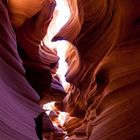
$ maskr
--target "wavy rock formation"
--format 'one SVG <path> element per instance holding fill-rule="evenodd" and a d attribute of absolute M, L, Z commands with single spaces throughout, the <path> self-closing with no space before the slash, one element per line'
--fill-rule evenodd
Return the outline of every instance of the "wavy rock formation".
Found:
<path fill-rule="evenodd" d="M 36 134 L 35 127 L 35 123 L 34 119 L 42 112 L 42 109 L 38 106 L 39 97 L 37 94 L 28 83 L 24 75 L 25 75 L 25 71 L 22 65 L 22 62 L 19 56 L 17 51 L 16 38 L 15 34 L 10 22 L 8 13 L 6 8 L 3 4 L 1 0 L 0 3 L 0 91 L 1 100 L 0 103 L 0 139 L 7 140 L 12 140 L 19 139 L 23 140 L 27 139 L 32 140 L 36 140 L 38 139 Z"/>
<path fill-rule="evenodd" d="M 136 140 L 140 138 L 140 123 L 139 119 L 140 115 L 139 105 L 140 79 L 139 75 L 140 69 L 139 65 L 140 59 L 140 53 L 139 46 L 140 42 L 139 37 L 140 31 L 139 20 L 140 12 L 139 7 L 140 1 L 134 1 L 130 0 L 120 1 L 106 0 L 102 1 L 91 0 L 87 2 L 83 1 L 79 1 L 79 5 L 83 6 L 82 12 L 84 13 L 83 24 L 82 24 L 80 33 L 77 38 L 75 45 L 78 50 L 80 57 L 80 61 L 81 65 L 76 75 L 73 79 L 67 79 L 71 84 L 72 92 L 69 92 L 67 99 L 67 109 L 71 115 L 75 115 L 79 117 L 79 113 L 83 114 L 85 110 L 85 115 L 83 119 L 83 125 L 75 130 L 77 135 L 82 134 L 84 128 L 87 138 L 82 139 L 97 140 L 101 139 L 108 140 L 108 139 L 115 140 L 121 139 L 122 140 L 134 139 Z M 79 138 L 72 138 L 75 139 Z"/>
<path fill-rule="evenodd" d="M 47 32 L 48 27 L 52 19 L 53 11 L 55 7 L 55 3 L 46 1 L 36 1 L 31 9 L 27 12 L 26 6 L 31 4 L 25 0 L 22 3 L 23 9 L 19 7 L 21 2 L 16 5 L 11 0 L 8 6 L 9 12 L 4 4 L 4 0 L 0 2 L 0 75 L 1 89 L 0 93 L 1 97 L 0 104 L 1 108 L 0 123 L 0 138 L 6 140 L 18 139 L 25 140 L 38 140 L 35 130 L 35 123 L 34 119 L 43 111 L 39 105 L 40 95 L 41 99 L 40 104 L 51 101 L 62 101 L 63 107 L 72 117 L 65 122 L 64 127 L 70 136 L 66 140 L 140 140 L 140 110 L 139 106 L 140 90 L 140 48 L 138 48 L 140 45 L 140 0 L 134 0 L 68 0 L 70 8 L 71 16 L 69 20 L 60 31 L 55 36 L 52 41 L 57 41 L 62 38 L 72 43 L 67 51 L 66 58 L 69 68 L 66 74 L 66 79 L 70 84 L 66 94 L 58 77 L 52 77 L 51 71 L 56 68 L 59 58 L 56 51 L 47 48 L 43 40 Z M 16 30 L 13 29 L 11 22 Z"/>

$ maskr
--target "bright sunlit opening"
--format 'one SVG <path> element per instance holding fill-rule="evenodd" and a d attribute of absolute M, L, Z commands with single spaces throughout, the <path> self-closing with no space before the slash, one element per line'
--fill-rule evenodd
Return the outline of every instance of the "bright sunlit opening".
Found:
<path fill-rule="evenodd" d="M 65 122 L 65 121 L 69 115 L 68 113 L 59 111 L 60 110 L 56 109 L 55 104 L 55 102 L 51 102 L 46 104 L 43 106 L 43 108 L 48 115 L 50 115 L 50 113 L 53 109 L 54 113 L 55 111 L 58 116 L 57 119 L 57 121 L 53 120 L 52 120 L 54 125 L 57 125 L 55 126 L 59 125 L 63 126 Z"/>
<path fill-rule="evenodd" d="M 52 38 L 59 32 L 62 27 L 66 24 L 70 17 L 70 11 L 69 6 L 67 2 L 67 0 L 56 0 L 56 4 L 57 4 L 55 9 L 54 12 L 53 18 L 49 26 L 47 34 L 43 40 L 46 46 L 53 50 L 55 47 L 55 49 L 57 52 L 57 54 L 60 58 L 59 62 L 59 66 L 56 73 L 60 79 L 63 87 L 64 87 L 64 91 L 65 90 L 69 87 L 69 83 L 67 82 L 66 81 L 65 75 L 68 69 L 68 65 L 65 60 L 66 53 L 69 47 L 69 43 L 68 42 L 63 40 L 54 42 L 51 42 Z M 57 118 L 58 122 L 53 121 L 53 124 L 56 125 L 60 124 L 62 127 L 68 115 L 68 113 L 59 111 L 55 108 L 55 102 L 51 102 L 51 103 L 44 104 L 43 108 L 49 116 L 52 110 L 57 112 L 58 113 L 58 117 Z"/>
<path fill-rule="evenodd" d="M 49 26 L 48 31 L 46 37 L 45 37 L 47 42 L 51 42 L 51 40 L 54 36 L 55 35 L 60 31 L 60 30 L 66 23 L 69 19 L 71 14 L 70 11 L 69 6 L 67 2 L 67 0 L 56 0 L 56 6 L 54 11 L 53 18 Z"/>
<path fill-rule="evenodd" d="M 66 24 L 70 17 L 70 11 L 69 6 L 67 2 L 67 0 L 56 0 L 56 7 L 54 11 L 54 15 L 52 20 L 49 26 L 47 34 L 44 39 L 44 42 L 48 48 L 57 50 L 57 54 L 60 58 L 59 62 L 59 66 L 57 72 L 58 76 L 60 79 L 64 88 L 64 90 L 67 90 L 68 86 L 69 88 L 69 84 L 65 79 L 65 75 L 68 69 L 68 66 L 65 60 L 65 56 L 69 46 L 69 44 L 68 42 L 63 40 L 54 42 L 51 42 L 52 38 L 59 32 L 62 27 Z"/>

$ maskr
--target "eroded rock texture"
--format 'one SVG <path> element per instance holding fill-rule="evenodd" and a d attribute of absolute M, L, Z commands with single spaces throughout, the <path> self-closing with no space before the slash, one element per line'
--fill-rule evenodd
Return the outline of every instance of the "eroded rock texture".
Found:
<path fill-rule="evenodd" d="M 83 1 L 79 1 L 79 7 L 83 9 L 79 13 L 83 12 L 84 16 L 81 17 L 82 26 L 81 27 L 80 33 L 76 39 L 75 45 L 78 50 L 80 57 L 80 61 L 81 65 L 79 70 L 76 75 L 72 78 L 66 79 L 71 83 L 72 83 L 71 87 L 72 89 L 69 93 L 67 101 L 67 108 L 70 114 L 79 117 L 79 113 L 82 117 L 84 111 L 86 112 L 83 118 L 83 126 L 77 130 L 78 134 L 82 133 L 84 127 L 86 134 L 90 140 L 103 139 L 107 140 L 110 139 L 139 139 L 140 137 L 139 106 L 140 77 L 139 75 L 140 69 L 139 65 L 140 61 L 139 50 L 139 42 L 140 44 L 139 36 L 140 32 L 139 19 L 140 12 L 139 7 L 140 2 L 138 1 L 124 0 L 126 1 L 111 1 L 90 0 L 87 2 Z M 60 33 L 61 36 L 63 34 L 63 30 Z"/>
<path fill-rule="evenodd" d="M 10 22 L 8 13 L 5 6 L 3 4 L 1 0 L 0 3 L 0 94 L 1 98 L 0 105 L 0 139 L 7 140 L 12 140 L 19 139 L 26 140 L 24 139 L 37 140 L 38 138 L 35 129 L 35 123 L 34 119 L 42 112 L 42 110 L 38 105 L 39 96 L 37 94 L 30 86 L 25 78 L 25 71 L 22 65 L 22 62 L 17 52 L 16 37 L 13 29 Z"/>
<path fill-rule="evenodd" d="M 42 40 L 46 34 L 48 26 L 52 18 L 52 13 L 55 6 L 54 3 L 52 5 L 46 1 L 41 1 L 41 6 L 37 7 L 30 13 L 23 14 L 22 20 L 17 20 L 19 24 L 12 22 L 15 26 L 16 37 L 10 22 L 6 8 L 0 0 L 1 9 L 0 14 L 0 51 L 1 57 L 0 61 L 1 66 L 0 73 L 1 82 L 0 87 L 1 101 L 0 130 L 0 135 L 2 139 L 7 140 L 17 139 L 36 140 L 35 127 L 34 119 L 43 111 L 38 105 L 39 95 L 42 100 L 45 96 L 50 99 L 49 94 L 57 89 L 57 92 L 61 92 L 61 97 L 59 93 L 52 100 L 57 100 L 61 101 L 64 97 L 65 110 L 73 117 L 65 123 L 64 127 L 72 136 L 67 139 L 76 140 L 124 140 L 140 140 L 140 110 L 139 106 L 140 92 L 140 44 L 140 22 L 139 18 L 140 14 L 140 0 L 135 0 L 68 0 L 72 14 L 68 22 L 53 39 L 53 42 L 61 38 L 71 42 L 75 47 L 75 49 L 70 48 L 67 52 L 66 60 L 70 66 L 66 75 L 67 81 L 71 83 L 66 95 L 57 77 L 54 81 L 49 71 L 57 65 L 59 58 L 54 50 L 45 47 Z M 18 43 L 19 55 L 17 51 L 16 43 Z M 53 80 L 54 84 L 50 84 Z M 10 17 L 15 16 L 10 14 Z"/>

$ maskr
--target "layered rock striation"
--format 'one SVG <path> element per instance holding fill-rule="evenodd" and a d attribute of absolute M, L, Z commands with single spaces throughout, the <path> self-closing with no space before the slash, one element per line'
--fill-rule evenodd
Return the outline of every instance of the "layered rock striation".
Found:
<path fill-rule="evenodd" d="M 22 12 L 18 12 L 15 19 L 15 11 L 10 7 L 9 14 L 6 7 L 1 0 L 0 3 L 0 68 L 1 93 L 0 138 L 6 140 L 19 139 L 34 140 L 38 139 L 35 129 L 35 123 L 34 119 L 43 111 L 39 104 L 40 96 L 43 103 L 53 100 L 61 101 L 64 108 L 73 118 L 66 121 L 64 125 L 65 129 L 70 133 L 71 137 L 66 139 L 77 140 L 81 139 L 86 140 L 140 140 L 140 111 L 139 107 L 140 89 L 140 47 L 140 18 L 140 2 L 137 0 L 87 0 L 68 0 L 71 12 L 71 16 L 69 20 L 51 41 L 57 41 L 61 39 L 67 40 L 73 44 L 67 51 L 66 60 L 69 66 L 69 68 L 66 74 L 66 78 L 70 85 L 66 93 L 61 85 L 61 83 L 57 77 L 53 78 L 50 71 L 57 66 L 59 59 L 56 51 L 48 48 L 43 41 L 52 18 L 54 8 L 56 4 L 45 1 L 39 1 L 42 3 L 34 3 L 39 6 L 34 5 L 30 13 Z M 9 16 L 12 18 L 13 30 Z M 21 19 L 17 21 L 17 15 Z M 18 15 L 22 13 L 26 13 L 21 16 Z M 55 91 L 55 98 L 52 96 Z"/>

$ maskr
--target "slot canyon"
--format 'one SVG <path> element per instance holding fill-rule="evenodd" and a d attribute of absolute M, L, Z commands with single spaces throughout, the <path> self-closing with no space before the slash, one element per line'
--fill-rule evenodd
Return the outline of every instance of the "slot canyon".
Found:
<path fill-rule="evenodd" d="M 0 0 L 0 140 L 140 140 L 140 47 L 140 19 L 140 0 L 32 0 Z"/>

